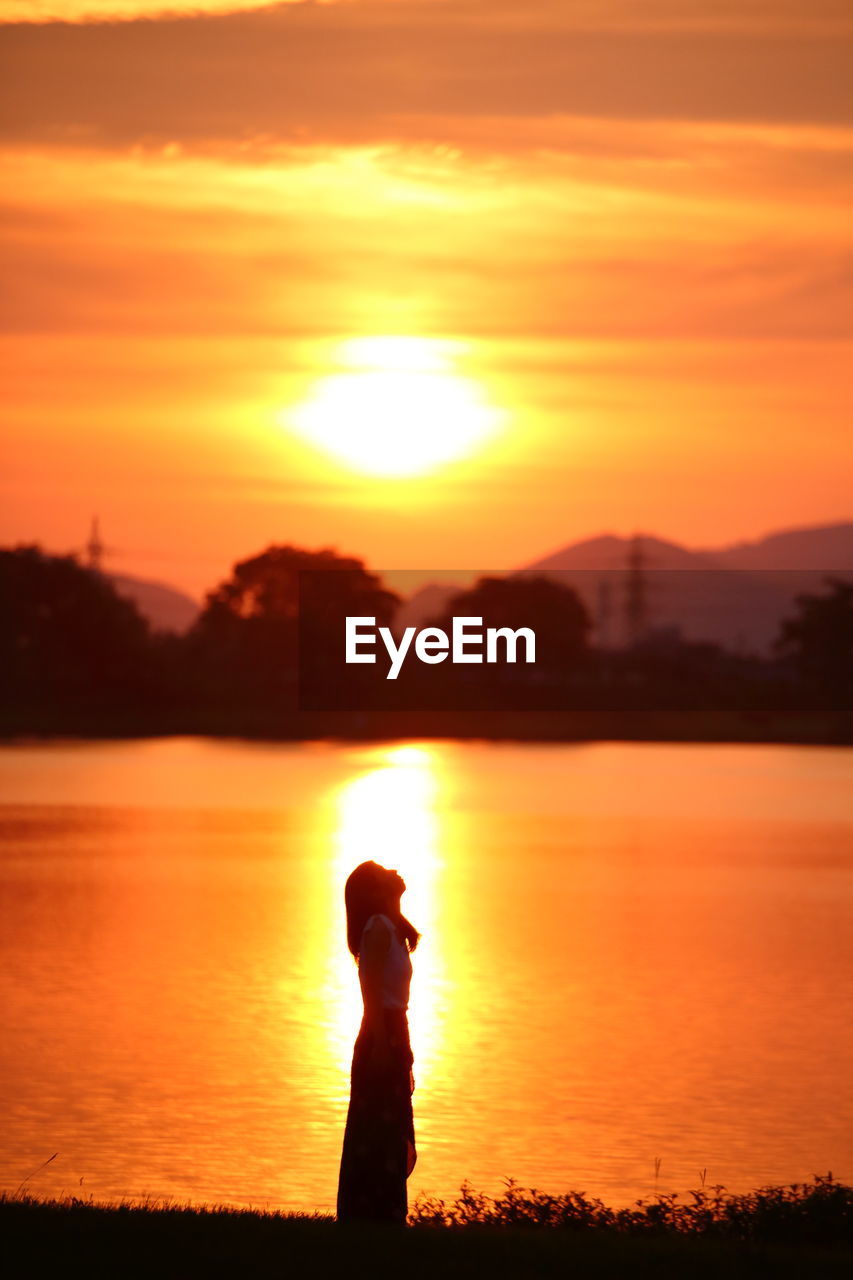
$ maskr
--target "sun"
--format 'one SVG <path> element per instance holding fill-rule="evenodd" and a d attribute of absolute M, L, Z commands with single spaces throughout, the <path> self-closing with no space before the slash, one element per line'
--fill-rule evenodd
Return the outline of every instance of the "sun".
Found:
<path fill-rule="evenodd" d="M 305 399 L 286 414 L 286 423 L 304 439 L 360 473 L 388 477 L 418 476 L 471 454 L 494 434 L 501 422 L 502 412 L 488 403 L 478 383 L 454 372 L 454 361 L 462 344 L 407 336 L 376 336 L 348 340 L 337 348 L 335 362 L 340 370 L 317 381 Z"/>

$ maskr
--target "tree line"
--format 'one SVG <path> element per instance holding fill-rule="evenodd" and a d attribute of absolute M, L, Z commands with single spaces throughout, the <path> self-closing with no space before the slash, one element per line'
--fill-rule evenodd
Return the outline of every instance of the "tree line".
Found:
<path fill-rule="evenodd" d="M 229 577 L 209 592 L 194 626 L 183 636 L 154 630 L 133 602 L 117 594 L 109 579 L 70 556 L 49 555 L 33 544 L 0 550 L 0 730 L 6 736 L 26 734 L 218 733 L 277 737 L 427 735 L 550 737 L 629 736 L 743 737 L 850 741 L 853 704 L 853 583 L 829 577 L 821 593 L 797 597 L 768 658 L 735 654 L 718 645 L 671 638 L 666 644 L 642 642 L 616 652 L 602 652 L 592 642 L 593 624 L 580 597 L 569 587 L 544 577 L 484 577 L 452 599 L 431 623 L 449 632 L 453 615 L 481 616 L 488 627 L 536 630 L 536 663 L 494 666 L 410 663 L 392 683 L 381 664 L 352 666 L 344 663 L 344 618 L 365 615 L 390 628 L 401 598 L 358 558 L 278 544 L 234 565 Z"/>

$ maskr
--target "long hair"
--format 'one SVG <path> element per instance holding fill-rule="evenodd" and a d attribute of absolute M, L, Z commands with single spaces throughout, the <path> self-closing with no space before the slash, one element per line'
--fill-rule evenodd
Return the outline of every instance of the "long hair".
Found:
<path fill-rule="evenodd" d="M 371 915 L 378 913 L 388 915 L 394 924 L 399 940 L 411 953 L 417 945 L 420 934 L 406 917 L 400 912 L 389 911 L 386 897 L 382 889 L 382 881 L 387 872 L 375 862 L 369 861 L 358 865 L 347 879 L 345 887 L 345 900 L 347 923 L 347 943 L 350 951 L 357 961 L 362 935 L 366 924 Z"/>

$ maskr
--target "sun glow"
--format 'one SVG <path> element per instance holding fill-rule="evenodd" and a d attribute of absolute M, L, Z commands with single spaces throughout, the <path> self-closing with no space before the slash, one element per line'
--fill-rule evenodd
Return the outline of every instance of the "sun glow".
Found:
<path fill-rule="evenodd" d="M 332 800 L 335 822 L 333 839 L 340 902 L 346 877 L 360 863 L 369 859 L 400 872 L 408 886 L 403 907 L 428 941 L 419 949 L 413 982 L 414 1000 L 412 1031 L 419 1083 L 428 1077 L 438 1051 L 436 1018 L 444 976 L 435 940 L 438 885 L 442 872 L 441 817 L 443 781 L 440 753 L 428 745 L 412 745 L 378 748 L 366 753 L 363 767 L 336 790 Z M 339 945 L 327 953 L 333 957 L 326 994 L 327 1006 L 337 1012 L 328 1027 L 342 1064 L 347 1061 L 363 1007 L 350 955 Z"/>
<path fill-rule="evenodd" d="M 318 380 L 305 400 L 288 413 L 288 423 L 305 439 L 362 473 L 378 476 L 411 476 L 423 474 L 444 464 L 468 456 L 496 432 L 503 414 L 487 402 L 482 389 L 475 381 L 454 372 L 454 358 L 462 347 L 457 343 L 403 336 L 377 336 L 350 340 L 339 347 L 335 355 L 340 371 Z"/>

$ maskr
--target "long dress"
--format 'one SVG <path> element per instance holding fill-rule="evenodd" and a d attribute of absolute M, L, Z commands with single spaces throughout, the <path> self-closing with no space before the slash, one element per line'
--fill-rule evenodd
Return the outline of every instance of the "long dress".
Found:
<path fill-rule="evenodd" d="M 383 1013 L 389 1050 L 387 1065 L 380 1068 L 372 1060 L 373 1036 L 364 1017 L 355 1043 L 351 1071 L 351 1092 L 343 1143 L 337 1202 L 337 1221 L 364 1220 L 404 1224 L 407 1216 L 407 1179 L 416 1164 L 416 1153 L 412 1104 L 414 1082 L 412 1073 L 413 1059 L 409 1037 L 407 1011 L 411 960 L 390 919 L 380 914 L 392 934 L 383 974 Z M 371 917 L 366 928 L 378 917 Z"/>

